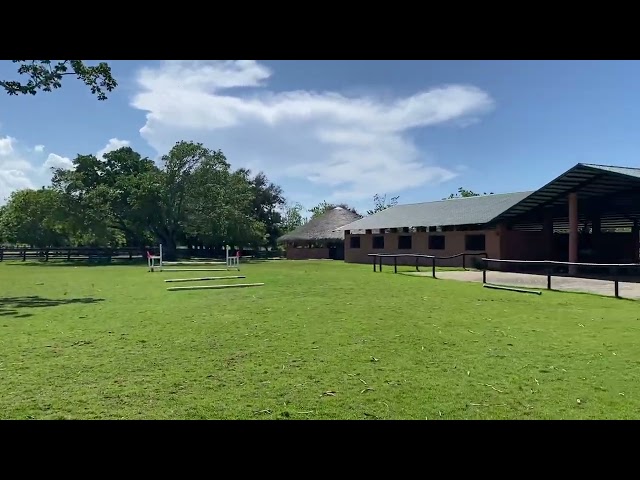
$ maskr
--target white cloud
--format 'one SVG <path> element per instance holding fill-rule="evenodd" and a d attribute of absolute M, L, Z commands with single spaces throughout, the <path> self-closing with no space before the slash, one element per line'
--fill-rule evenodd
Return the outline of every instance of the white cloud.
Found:
<path fill-rule="evenodd" d="M 0 156 L 7 156 L 13 153 L 14 150 L 13 145 L 16 139 L 12 137 L 8 136 L 0 138 Z"/>
<path fill-rule="evenodd" d="M 390 100 L 368 96 L 348 97 L 337 93 L 302 91 L 273 92 L 263 88 L 247 90 L 246 87 L 262 87 L 273 72 L 255 61 L 172 61 L 162 63 L 159 67 L 142 69 L 137 76 L 139 90 L 131 102 L 134 107 L 148 112 L 141 134 L 159 153 L 166 153 L 178 139 L 201 141 L 211 148 L 222 149 L 234 165 L 262 169 L 275 180 L 306 180 L 306 185 L 327 190 L 326 200 L 356 200 L 368 197 L 377 192 L 393 193 L 409 188 L 446 181 L 458 175 L 454 165 L 437 165 L 408 137 L 408 130 L 448 123 L 458 126 L 470 125 L 493 107 L 493 101 L 488 94 L 472 85 L 446 85 L 420 92 L 409 97 Z M 243 86 L 245 90 L 223 91 Z"/>
<path fill-rule="evenodd" d="M 2 165 L 0 165 L 0 205 L 6 203 L 11 193 L 16 190 L 27 188 L 35 188 L 32 182 L 25 174 L 25 173 L 19 170 L 12 170 L 4 169 Z"/>
<path fill-rule="evenodd" d="M 122 147 L 129 146 L 130 142 L 126 140 L 121 140 L 117 138 L 111 138 L 105 146 L 105 147 L 100 150 L 96 154 L 97 158 L 102 159 L 104 154 L 109 152 L 114 151 Z"/>
<path fill-rule="evenodd" d="M 34 151 L 38 153 L 40 153 L 44 151 L 45 147 L 44 145 L 37 145 L 34 147 Z"/>
<path fill-rule="evenodd" d="M 52 168 L 56 168 L 73 169 L 73 164 L 71 159 L 52 153 L 50 153 L 44 163 L 43 168 L 49 171 Z"/>
<path fill-rule="evenodd" d="M 16 139 L 7 135 L 6 137 L 0 137 L 0 204 L 3 204 L 14 190 L 25 188 L 33 188 L 34 186 L 29 174 L 33 171 L 33 167 L 18 151 L 16 147 Z"/>
<path fill-rule="evenodd" d="M 33 148 L 22 144 L 11 136 L 0 137 L 0 205 L 5 203 L 13 191 L 26 188 L 36 188 L 49 184 L 51 174 L 50 167 L 72 168 L 72 163 L 70 159 L 53 153 L 49 154 L 44 163 L 37 159 L 32 152 L 43 152 L 37 146 Z"/>

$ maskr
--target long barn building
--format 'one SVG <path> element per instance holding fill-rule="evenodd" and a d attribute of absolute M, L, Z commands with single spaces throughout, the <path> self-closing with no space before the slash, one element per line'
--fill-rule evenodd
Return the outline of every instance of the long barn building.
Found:
<path fill-rule="evenodd" d="M 415 253 L 445 257 L 464 253 L 498 259 L 529 260 L 548 260 L 602 263 L 635 263 L 639 262 L 640 168 L 579 164 L 536 191 L 491 195 L 395 206 L 340 227 L 345 235 L 345 261 L 356 263 L 370 262 L 369 253 Z M 461 266 L 462 257 L 449 260 L 451 266 Z M 414 260 L 407 258 L 404 263 L 411 264 Z"/>

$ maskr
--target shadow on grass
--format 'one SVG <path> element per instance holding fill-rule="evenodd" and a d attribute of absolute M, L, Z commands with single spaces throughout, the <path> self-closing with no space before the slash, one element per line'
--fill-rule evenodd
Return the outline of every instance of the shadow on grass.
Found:
<path fill-rule="evenodd" d="M 0 317 L 5 317 L 24 318 L 33 316 L 33 313 L 23 312 L 22 309 L 53 307 L 64 305 L 77 304 L 91 304 L 104 301 L 105 299 L 88 297 L 84 298 L 54 299 L 50 299 L 37 296 L 27 296 L 23 297 L 0 297 Z"/>

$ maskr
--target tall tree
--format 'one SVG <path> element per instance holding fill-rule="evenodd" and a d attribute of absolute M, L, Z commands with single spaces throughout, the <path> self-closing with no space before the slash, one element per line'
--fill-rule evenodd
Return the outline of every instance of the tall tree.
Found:
<path fill-rule="evenodd" d="M 254 216 L 254 193 L 253 186 L 245 171 L 232 172 L 222 152 L 217 151 L 203 161 L 193 172 L 186 202 L 184 223 L 186 238 L 190 241 L 210 246 L 237 245 L 258 242 L 264 239 L 264 230 Z"/>
<path fill-rule="evenodd" d="M 152 225 L 158 222 L 162 178 L 160 171 L 151 160 L 142 156 L 127 146 L 105 154 L 102 160 L 93 155 L 78 155 L 73 161 L 73 169 L 54 169 L 52 183 L 53 187 L 67 195 L 69 213 L 74 219 L 74 223 L 77 227 L 76 236 L 82 231 L 94 240 L 90 243 L 112 242 L 113 236 L 110 230 L 119 230 L 129 246 L 143 246 L 148 238 L 147 233 Z"/>
<path fill-rule="evenodd" d="M 286 203 L 283 209 L 282 219 L 280 225 L 281 234 L 287 233 L 299 227 L 305 223 L 306 219 L 301 215 L 305 208 L 299 203 L 294 203 L 292 204 Z"/>
<path fill-rule="evenodd" d="M 253 207 L 255 218 L 264 225 L 266 233 L 266 245 L 274 248 L 277 244 L 276 240 L 280 235 L 280 224 L 282 219 L 279 210 L 285 203 L 283 193 L 281 188 L 268 180 L 264 172 L 260 172 L 249 180 L 252 186 L 254 197 Z M 240 169 L 240 172 L 244 172 L 249 179 L 250 172 L 244 169 Z"/>
<path fill-rule="evenodd" d="M 106 92 L 111 92 L 118 86 L 117 81 L 113 78 L 110 66 L 105 62 L 101 62 L 97 65 L 93 66 L 86 65 L 83 60 L 12 60 L 19 66 L 16 72 L 26 78 L 26 81 L 22 82 L 15 80 L 1 80 L 0 85 L 9 95 L 28 94 L 35 95 L 39 91 L 50 92 L 61 87 L 63 78 L 67 76 L 74 76 L 90 88 L 92 94 L 96 95 L 99 100 L 107 100 Z"/>
<path fill-rule="evenodd" d="M 68 233 L 65 222 L 65 214 L 60 194 L 55 190 L 48 188 L 43 188 L 38 190 L 26 189 L 13 192 L 10 197 L 8 202 L 2 210 L 0 230 L 4 232 L 7 241 L 14 243 L 23 243 L 40 248 L 65 245 L 67 243 Z"/>
<path fill-rule="evenodd" d="M 374 208 L 367 211 L 367 215 L 372 215 L 393 206 L 397 205 L 399 196 L 391 197 L 387 202 L 387 194 L 383 195 L 375 194 L 373 198 L 374 200 Z"/>
<path fill-rule="evenodd" d="M 215 152 L 205 147 L 200 143 L 180 141 L 161 159 L 162 168 L 159 185 L 160 199 L 157 214 L 157 221 L 151 226 L 154 232 L 164 245 L 168 260 L 174 257 L 179 237 L 183 234 L 187 216 L 190 206 L 188 201 L 192 196 L 192 188 L 198 178 L 197 171 L 204 165 L 217 165 L 221 164 L 228 169 L 228 164 L 221 152 Z"/>

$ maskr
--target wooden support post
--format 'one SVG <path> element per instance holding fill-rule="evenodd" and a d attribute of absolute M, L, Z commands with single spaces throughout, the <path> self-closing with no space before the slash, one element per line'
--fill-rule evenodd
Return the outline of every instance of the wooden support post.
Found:
<path fill-rule="evenodd" d="M 465 271 L 466 269 L 466 253 L 463 253 L 462 256 L 462 266 Z"/>
<path fill-rule="evenodd" d="M 419 272 L 419 267 L 418 262 L 420 257 L 416 256 L 415 259 L 415 264 L 416 272 Z"/>
<path fill-rule="evenodd" d="M 26 249 L 23 249 L 22 254 L 22 260 L 23 262 L 26 261 Z"/>
<path fill-rule="evenodd" d="M 436 278 L 436 259 L 434 255 L 432 258 L 432 277 L 435 278 Z"/>
<path fill-rule="evenodd" d="M 397 273 L 397 258 L 396 256 L 392 257 L 394 258 L 394 273 Z"/>
<path fill-rule="evenodd" d="M 378 257 L 379 259 L 379 271 L 382 272 L 382 259 L 383 257 L 382 256 Z"/>
<path fill-rule="evenodd" d="M 614 289 L 615 297 L 618 298 L 619 298 L 619 283 L 617 279 L 614 282 Z"/>
<path fill-rule="evenodd" d="M 373 271 L 375 274 L 376 270 L 376 264 L 377 258 L 376 256 L 372 256 L 373 262 Z"/>
<path fill-rule="evenodd" d="M 569 219 L 569 246 L 568 259 L 570 263 L 576 263 L 579 261 L 578 256 L 578 246 L 579 236 L 578 229 L 579 223 L 577 194 L 573 192 L 568 195 Z M 574 265 L 569 265 L 569 275 L 574 277 L 577 273 L 577 267 Z"/>
<path fill-rule="evenodd" d="M 482 273 L 483 275 L 483 284 L 486 284 L 486 265 L 485 268 L 484 268 Z"/>

